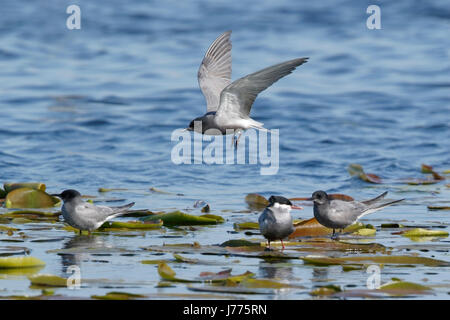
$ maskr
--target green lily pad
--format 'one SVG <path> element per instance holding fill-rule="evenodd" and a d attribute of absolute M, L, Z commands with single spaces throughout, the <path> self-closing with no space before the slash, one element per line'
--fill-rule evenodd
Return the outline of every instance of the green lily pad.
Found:
<path fill-rule="evenodd" d="M 255 210 L 260 210 L 266 207 L 269 203 L 269 201 L 264 197 L 258 194 L 252 193 L 253 194 L 249 194 L 245 197 L 245 201 L 250 208 L 250 209 Z"/>
<path fill-rule="evenodd" d="M 99 187 L 98 192 L 103 193 L 114 191 L 126 191 L 129 189 L 121 188 L 100 188 Z"/>
<path fill-rule="evenodd" d="M 209 215 L 209 217 L 201 216 L 197 216 L 188 214 L 178 211 L 168 213 L 155 215 L 154 216 L 146 217 L 142 219 L 143 221 L 158 220 L 162 220 L 165 226 L 172 226 L 195 225 L 208 225 L 215 224 L 223 222 L 223 219 L 221 220 L 217 218 L 213 218 L 213 215 Z"/>
<path fill-rule="evenodd" d="M 375 236 L 376 232 L 376 230 L 375 229 L 367 228 L 362 228 L 352 233 L 352 235 L 363 236 Z"/>
<path fill-rule="evenodd" d="M 388 293 L 395 296 L 401 296 L 413 294 L 423 294 L 432 290 L 430 287 L 425 286 L 418 284 L 410 282 L 402 281 L 397 280 L 383 285 L 377 290 Z"/>
<path fill-rule="evenodd" d="M 368 173 L 370 174 L 365 173 L 362 166 L 358 164 L 350 164 L 348 168 L 348 171 L 351 176 L 356 176 L 360 179 L 366 182 L 378 184 L 382 183 L 381 178 L 374 174 Z"/>
<path fill-rule="evenodd" d="M 312 256 L 300 257 L 306 264 L 310 264 L 320 266 L 336 265 L 353 264 L 365 264 L 369 263 L 401 265 L 422 265 L 434 267 L 439 266 L 449 266 L 450 264 L 448 262 L 431 258 L 414 256 L 398 256 L 387 255 L 383 256 L 358 256 L 342 257 L 336 258 L 325 256 Z"/>
<path fill-rule="evenodd" d="M 16 189 L 23 188 L 28 188 L 45 192 L 46 188 L 46 185 L 42 183 L 33 182 L 30 182 L 26 183 L 5 183 L 4 185 L 4 189 L 6 193 L 8 193 Z"/>
<path fill-rule="evenodd" d="M 173 253 L 173 257 L 174 256 L 176 262 L 194 263 L 196 263 L 200 260 L 196 259 L 192 259 L 184 257 L 178 254 Z"/>
<path fill-rule="evenodd" d="M 8 208 L 47 208 L 57 206 L 61 203 L 60 199 L 53 197 L 49 195 L 43 191 L 24 187 L 25 188 L 21 188 L 15 189 L 7 194 L 5 201 L 5 206 Z"/>
<path fill-rule="evenodd" d="M 246 240 L 240 239 L 234 239 L 232 240 L 228 240 L 219 245 L 222 247 L 237 247 L 254 246 L 260 246 L 260 243 L 257 243 Z"/>
<path fill-rule="evenodd" d="M 137 229 L 142 230 L 156 229 L 161 228 L 163 224 L 163 220 L 158 220 L 152 221 L 154 220 L 150 221 L 129 221 L 125 222 L 117 221 L 108 221 L 103 224 L 103 225 L 98 229 L 102 231 L 119 230 L 133 230 Z"/>
<path fill-rule="evenodd" d="M 426 207 L 430 210 L 450 210 L 450 206 L 442 206 L 430 205 Z"/>
<path fill-rule="evenodd" d="M 28 277 L 28 278 L 33 286 L 40 286 L 59 287 L 67 287 L 67 279 L 55 275 L 47 274 L 36 274 L 38 275 L 33 275 Z"/>
<path fill-rule="evenodd" d="M 107 294 L 102 296 L 97 295 L 93 295 L 90 297 L 94 299 L 107 300 L 129 300 L 143 298 L 147 298 L 147 296 L 145 295 L 128 293 L 126 292 L 108 292 Z"/>
<path fill-rule="evenodd" d="M 328 285 L 324 286 L 321 286 L 317 288 L 310 292 L 310 295 L 315 296 L 325 296 L 334 294 L 342 291 L 342 290 L 339 286 L 333 285 Z"/>
<path fill-rule="evenodd" d="M 432 230 L 420 228 L 416 228 L 412 229 L 401 232 L 401 235 L 407 237 L 448 237 L 449 233 L 443 230 Z"/>
<path fill-rule="evenodd" d="M 299 288 L 299 286 L 291 285 L 290 283 L 286 283 L 277 281 L 270 279 L 259 279 L 249 278 L 247 277 L 241 281 L 240 286 L 248 288 L 269 288 L 273 289 L 292 288 Z"/>
<path fill-rule="evenodd" d="M 255 222 L 243 222 L 241 223 L 235 223 L 234 222 L 233 227 L 236 231 L 243 230 L 259 230 L 259 223 Z"/>
<path fill-rule="evenodd" d="M 37 258 L 29 256 L 24 256 L 26 257 L 6 257 L 0 258 L 0 269 L 24 268 L 29 268 L 36 267 L 45 266 L 45 262 Z"/>

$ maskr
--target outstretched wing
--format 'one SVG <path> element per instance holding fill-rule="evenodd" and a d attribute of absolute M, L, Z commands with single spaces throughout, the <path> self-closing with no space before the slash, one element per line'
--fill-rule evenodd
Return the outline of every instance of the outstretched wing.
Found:
<path fill-rule="evenodd" d="M 298 66 L 306 62 L 308 58 L 298 58 L 275 65 L 246 76 L 235 81 L 226 87 L 222 92 L 220 96 L 220 103 L 215 117 L 229 117 L 248 118 L 249 116 L 252 105 L 258 94 L 270 86 L 276 81 L 289 74 Z"/>
<path fill-rule="evenodd" d="M 227 31 L 217 38 L 210 46 L 205 55 L 198 71 L 198 80 L 199 84 L 207 103 L 207 112 L 216 111 L 219 104 L 220 95 L 223 89 L 231 83 L 231 63 L 232 65 L 231 51 L 232 47 L 230 39 L 231 31 Z"/>

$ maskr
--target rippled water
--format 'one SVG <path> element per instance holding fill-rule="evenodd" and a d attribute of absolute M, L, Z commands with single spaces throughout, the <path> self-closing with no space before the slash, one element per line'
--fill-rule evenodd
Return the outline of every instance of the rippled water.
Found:
<path fill-rule="evenodd" d="M 34 3 L 13 0 L 3 4 L 0 25 L 0 102 L 1 120 L 0 181 L 42 181 L 50 193 L 73 187 L 84 194 L 96 195 L 99 187 L 129 188 L 128 192 L 113 192 L 106 195 L 137 202 L 135 207 L 154 211 L 192 208 L 196 200 L 208 201 L 214 213 L 227 218 L 226 224 L 183 233 L 180 238 L 166 238 L 180 233 L 174 230 L 142 232 L 135 238 L 106 233 L 86 239 L 42 223 L 21 225 L 20 229 L 36 238 L 62 238 L 53 242 L 35 242 L 25 240 L 22 244 L 47 263 L 43 272 L 64 275 L 65 269 L 76 258 L 86 279 L 108 278 L 112 285 L 88 283 L 80 290 L 57 289 L 60 294 L 85 297 L 110 291 L 111 287 L 144 294 L 189 292 L 184 285 L 161 289 L 155 288 L 159 278 L 155 267 L 138 263 L 151 255 L 138 249 L 145 246 L 198 241 L 205 245 L 246 236 L 232 233 L 234 221 L 257 221 L 257 214 L 238 212 L 247 209 L 244 198 L 247 193 L 256 192 L 266 196 L 277 194 L 293 197 L 304 197 L 319 189 L 351 195 L 358 199 L 368 198 L 389 189 L 391 198 L 408 198 L 403 205 L 386 209 L 363 220 L 376 226 L 387 221 L 430 227 L 440 225 L 449 230 L 448 211 L 427 211 L 426 203 L 449 201 L 449 189 L 443 184 L 412 188 L 394 184 L 375 186 L 350 177 L 346 167 L 351 163 L 360 163 L 368 171 L 392 180 L 420 176 L 420 164 L 426 163 L 443 170 L 450 168 L 449 29 L 450 7 L 446 1 L 376 1 L 382 12 L 382 30 L 368 30 L 366 25 L 368 1 L 323 1 L 319 3 L 286 0 L 243 3 L 194 1 L 111 1 L 106 4 L 78 1 L 82 14 L 82 30 L 66 29 L 66 7 L 58 1 Z M 175 165 L 171 160 L 172 130 L 186 127 L 193 118 L 203 114 L 206 105 L 197 84 L 197 69 L 209 44 L 224 31 L 233 30 L 233 79 L 285 60 L 307 56 L 308 62 L 261 94 L 252 108 L 252 117 L 270 129 L 280 129 L 280 161 L 278 175 L 262 177 L 259 165 Z M 262 277 L 278 276 L 296 279 L 309 290 L 290 291 L 278 297 L 293 299 L 310 298 L 308 291 L 319 281 L 360 288 L 365 287 L 367 273 L 342 273 L 341 269 L 304 267 L 300 260 L 290 267 L 272 267 L 262 260 L 241 258 L 232 273 L 251 271 Z M 382 281 L 395 277 L 418 282 L 447 285 L 434 291 L 434 297 L 447 298 L 450 285 L 448 267 L 433 274 L 426 267 L 408 271 L 389 270 Z M 46 251 L 76 246 L 123 248 L 136 251 L 131 255 L 113 254 L 99 257 L 86 253 L 66 258 Z M 28 288 L 29 280 L 22 277 L 0 281 L 0 295 L 40 293 Z M 206 270 L 221 271 L 232 258 L 222 257 L 223 265 L 178 267 L 176 271 L 189 277 Z M 410 240 L 380 230 L 373 241 L 392 246 L 411 244 Z M 448 261 L 449 239 L 440 239 L 428 244 L 444 244 L 446 249 L 420 254 Z M 293 215 L 303 219 L 312 217 L 311 206 Z M 151 186 L 184 196 L 148 192 Z M 239 298 L 275 298 L 256 295 Z"/>

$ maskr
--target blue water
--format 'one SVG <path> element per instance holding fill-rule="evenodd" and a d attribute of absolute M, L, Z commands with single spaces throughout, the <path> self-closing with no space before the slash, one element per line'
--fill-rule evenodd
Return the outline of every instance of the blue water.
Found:
<path fill-rule="evenodd" d="M 450 6 L 447 1 L 322 1 L 318 4 L 310 1 L 260 1 L 256 2 L 206 1 L 73 1 L 81 7 L 81 30 L 67 30 L 66 3 L 54 0 L 42 2 L 2 1 L 0 25 L 0 142 L 0 181 L 38 181 L 46 183 L 49 193 L 74 188 L 85 194 L 96 194 L 99 187 L 127 188 L 134 191 L 107 194 L 136 202 L 135 208 L 162 210 L 191 208 L 196 200 L 208 201 L 215 214 L 225 210 L 246 210 L 244 196 L 249 192 L 304 197 L 319 189 L 349 194 L 360 200 L 390 189 L 390 198 L 417 197 L 422 192 L 405 193 L 391 185 L 374 187 L 349 176 L 346 166 L 356 162 L 385 179 L 396 180 L 407 177 L 422 177 L 419 166 L 424 162 L 442 170 L 450 168 L 450 70 L 449 47 Z M 173 130 L 186 127 L 192 119 L 205 113 L 205 102 L 197 83 L 197 71 L 202 58 L 211 42 L 225 30 L 232 30 L 233 80 L 273 64 L 298 57 L 309 57 L 309 61 L 259 95 L 252 108 L 252 117 L 270 129 L 280 129 L 279 172 L 273 176 L 260 175 L 261 165 L 175 165 L 171 160 Z M 412 223 L 441 222 L 448 228 L 448 215 L 445 211 L 430 213 L 425 206 L 409 201 L 402 207 L 391 208 L 376 214 L 375 221 L 396 220 L 395 212 Z M 210 229 L 200 236 L 207 244 L 229 240 L 234 219 L 230 216 L 226 226 Z M 381 30 L 370 30 L 366 27 L 367 7 L 375 3 L 381 7 Z M 441 193 L 439 201 L 448 200 L 448 189 L 441 184 L 437 189 L 427 189 L 430 195 L 437 190 Z M 149 193 L 150 187 L 185 195 L 181 196 Z M 61 245 L 44 243 L 35 251 L 41 253 Z M 308 207 L 295 218 L 308 218 L 313 215 Z M 57 273 L 60 267 L 49 263 L 48 272 Z M 104 238 L 114 246 L 121 239 Z M 149 234 L 142 245 L 152 244 Z"/>

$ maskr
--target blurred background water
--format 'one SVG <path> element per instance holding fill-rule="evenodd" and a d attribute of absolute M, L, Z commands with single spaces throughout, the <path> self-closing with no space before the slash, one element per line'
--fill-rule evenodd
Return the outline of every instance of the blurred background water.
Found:
<path fill-rule="evenodd" d="M 0 142 L 0 181 L 38 181 L 45 182 L 50 193 L 73 187 L 85 194 L 95 194 L 99 187 L 129 188 L 138 192 L 115 194 L 137 202 L 135 207 L 156 210 L 181 209 L 191 207 L 196 200 L 206 200 L 214 210 L 245 210 L 244 196 L 251 191 L 265 195 L 308 196 L 317 189 L 349 194 L 358 198 L 367 198 L 388 189 L 392 198 L 405 196 L 386 186 L 375 188 L 348 176 L 347 165 L 358 162 L 368 171 L 389 179 L 419 176 L 420 164 L 426 163 L 442 169 L 450 168 L 449 35 L 450 9 L 448 1 L 303 1 L 136 1 L 49 1 L 44 2 L 2 1 L 0 19 Z M 270 129 L 280 129 L 280 161 L 278 175 L 262 177 L 259 165 L 175 165 L 171 160 L 172 130 L 186 127 L 193 118 L 205 112 L 205 102 L 197 83 L 197 70 L 205 52 L 214 39 L 226 30 L 232 30 L 233 80 L 276 63 L 298 57 L 310 57 L 309 61 L 262 93 L 253 104 L 252 117 Z M 448 222 L 448 214 L 427 212 L 426 206 L 409 205 L 401 217 L 418 223 L 430 220 Z M 381 7 L 381 30 L 368 30 L 366 9 L 371 3 Z M 81 30 L 68 30 L 66 9 L 72 3 L 81 7 Z M 226 227 L 202 234 L 205 242 L 215 243 L 229 239 Z M 185 196 L 149 194 L 150 186 Z M 375 214 L 378 219 L 393 218 L 394 208 Z M 297 217 L 308 218 L 313 215 L 308 207 Z"/>

